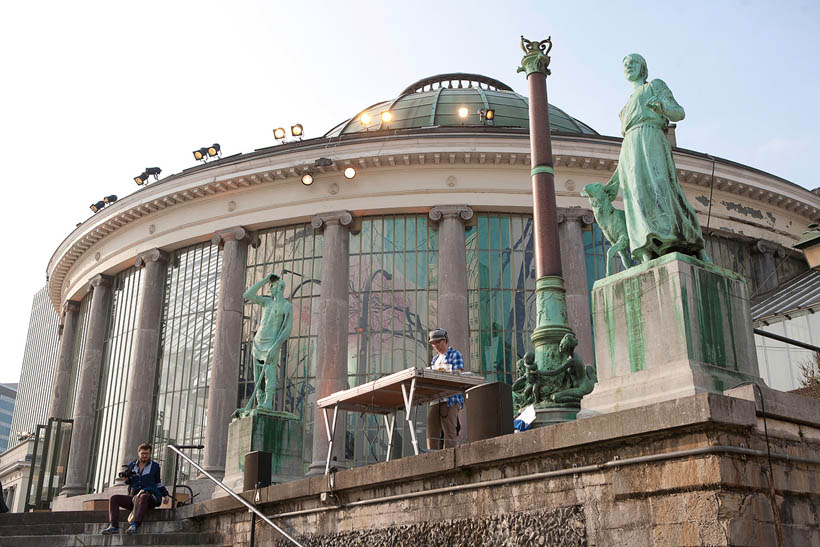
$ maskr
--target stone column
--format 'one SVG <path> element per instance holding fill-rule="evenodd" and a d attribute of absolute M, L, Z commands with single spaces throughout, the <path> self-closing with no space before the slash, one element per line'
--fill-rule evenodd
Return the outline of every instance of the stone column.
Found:
<path fill-rule="evenodd" d="M 563 274 L 565 283 L 567 310 L 570 327 L 576 335 L 579 341 L 576 351 L 587 364 L 594 364 L 594 348 L 591 318 L 589 291 L 587 283 L 586 261 L 582 230 L 584 225 L 590 226 L 594 221 L 593 213 L 587 209 L 577 208 L 563 208 L 558 210 L 557 220 L 559 224 L 558 228 Z"/>
<path fill-rule="evenodd" d="M 447 331 L 450 345 L 462 352 L 465 370 L 471 370 L 470 361 L 466 254 L 464 222 L 472 218 L 474 212 L 468 205 L 444 205 L 433 207 L 428 216 L 438 224 L 439 237 L 438 280 L 438 324 L 429 327 L 441 327 Z"/>
<path fill-rule="evenodd" d="M 243 294 L 245 290 L 246 268 L 249 234 L 243 227 L 235 227 L 213 236 L 212 243 L 223 247 L 221 280 L 216 315 L 216 325 L 208 398 L 204 459 L 203 468 L 220 480 L 224 476 L 228 428 L 231 416 L 237 407 L 239 368 L 244 307 Z"/>
<path fill-rule="evenodd" d="M 74 345 L 80 307 L 78 302 L 69 300 L 65 302 L 62 312 L 62 323 L 54 376 L 52 384 L 51 397 L 48 413 L 48 417 L 63 418 L 70 418 L 67 413 L 68 401 L 68 396 L 71 391 L 70 383 L 73 360 Z"/>
<path fill-rule="evenodd" d="M 778 281 L 776 273 L 777 263 L 776 258 L 782 260 L 785 256 L 785 251 L 783 247 L 773 242 L 761 239 L 756 242 L 753 246 L 751 255 L 754 279 L 757 287 L 754 293 L 757 294 L 764 293 L 777 287 Z"/>
<path fill-rule="evenodd" d="M 110 310 L 110 302 L 112 278 L 104 275 L 96 275 L 90 282 L 92 293 L 83 359 L 81 365 L 74 412 L 74 419 L 65 486 L 60 493 L 69 496 L 78 495 L 87 493 L 89 467 L 90 467 L 90 448 L 93 444 L 93 439 L 106 331 Z"/>
<path fill-rule="evenodd" d="M 143 268 L 137 320 L 137 327 L 134 337 L 134 349 L 129 371 L 124 422 L 120 452 L 120 463 L 124 464 L 130 462 L 140 443 L 151 442 L 153 396 L 156 382 L 157 364 L 163 301 L 169 255 L 156 248 L 137 256 L 136 267 Z"/>
<path fill-rule="evenodd" d="M 311 220 L 314 229 L 323 231 L 323 251 L 321 291 L 319 306 L 319 332 L 317 348 L 316 400 L 347 388 L 347 354 L 349 255 L 349 232 L 353 217 L 349 211 L 337 211 L 318 215 Z M 312 461 L 307 474 L 314 475 L 324 474 L 328 449 L 323 413 L 314 406 L 314 422 L 312 450 Z M 336 468 L 343 467 L 345 442 L 345 412 L 339 412 L 332 458 L 336 457 Z"/>

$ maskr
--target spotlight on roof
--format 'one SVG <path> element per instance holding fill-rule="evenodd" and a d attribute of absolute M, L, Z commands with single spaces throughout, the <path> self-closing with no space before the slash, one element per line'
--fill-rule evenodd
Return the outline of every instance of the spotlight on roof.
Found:
<path fill-rule="evenodd" d="M 467 117 L 469 113 L 469 110 L 465 107 L 461 107 L 457 109 L 458 115 L 462 119 Z"/>
<path fill-rule="evenodd" d="M 136 177 L 134 177 L 134 181 L 139 185 L 143 185 L 146 184 L 149 177 L 149 174 L 146 172 L 142 173 Z"/>
<path fill-rule="evenodd" d="M 95 213 L 99 212 L 101 210 L 105 207 L 105 202 L 103 201 L 99 201 L 90 205 L 90 209 Z"/>
<path fill-rule="evenodd" d="M 218 143 L 214 143 L 209 147 L 207 149 L 207 153 L 209 157 L 215 157 L 220 156 L 221 158 L 221 148 L 219 144 Z"/>
<path fill-rule="evenodd" d="M 316 167 L 328 167 L 333 165 L 333 160 L 329 159 L 331 158 L 321 157 L 323 158 L 318 158 L 314 163 Z"/>
<path fill-rule="evenodd" d="M 356 172 L 355 168 L 351 167 L 347 167 L 344 171 L 343 173 L 346 179 L 352 179 L 356 176 Z"/>
<path fill-rule="evenodd" d="M 106 204 L 110 204 L 117 201 L 117 199 L 118 199 L 116 195 L 110 195 L 103 198 L 103 202 Z"/>
<path fill-rule="evenodd" d="M 306 186 L 313 184 L 314 180 L 314 179 L 313 175 L 309 172 L 307 172 L 302 175 L 301 180 L 302 184 Z"/>
<path fill-rule="evenodd" d="M 286 135 L 285 129 L 281 127 L 280 127 L 273 130 L 274 138 L 277 140 L 281 140 L 285 139 Z"/>
<path fill-rule="evenodd" d="M 479 112 L 479 116 L 480 120 L 492 121 L 494 118 L 495 113 L 493 109 L 481 109 Z"/>
<path fill-rule="evenodd" d="M 366 126 L 370 124 L 372 120 L 371 116 L 366 112 L 362 113 L 360 117 L 360 121 L 362 125 Z"/>
<path fill-rule="evenodd" d="M 158 177 L 162 170 L 158 167 L 149 167 L 145 169 L 145 173 L 150 176 L 154 176 L 156 181 L 157 179 L 158 181 Z"/>
<path fill-rule="evenodd" d="M 296 124 L 291 126 L 291 135 L 294 137 L 302 137 L 303 133 L 303 126 L 300 124 Z"/>
<path fill-rule="evenodd" d="M 392 121 L 393 117 L 392 113 L 389 111 L 385 111 L 381 113 L 381 118 L 383 122 L 388 123 Z"/>
<path fill-rule="evenodd" d="M 194 158 L 198 161 L 205 161 L 207 160 L 208 148 L 203 147 L 199 149 L 192 152 L 194 156 Z"/>

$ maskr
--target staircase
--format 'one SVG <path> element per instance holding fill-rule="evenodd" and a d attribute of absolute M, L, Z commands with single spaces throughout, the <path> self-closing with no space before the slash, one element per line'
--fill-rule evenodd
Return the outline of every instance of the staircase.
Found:
<path fill-rule="evenodd" d="M 105 536 L 100 533 L 106 526 L 108 519 L 107 511 L 82 511 L 15 513 L 0 514 L 0 547 L 79 547 L 102 546 L 153 546 L 164 545 L 186 547 L 223 547 L 228 544 L 220 541 L 217 534 L 202 530 L 199 523 L 191 519 L 173 520 L 169 511 L 162 510 L 149 512 L 138 533 L 131 535 L 124 532 L 127 527 L 127 512 L 121 511 L 120 534 Z"/>

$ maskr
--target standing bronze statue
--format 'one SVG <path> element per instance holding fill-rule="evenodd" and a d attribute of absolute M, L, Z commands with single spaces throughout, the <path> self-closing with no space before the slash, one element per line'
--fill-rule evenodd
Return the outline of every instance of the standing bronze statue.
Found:
<path fill-rule="evenodd" d="M 632 85 L 634 91 L 620 113 L 623 141 L 616 171 L 605 186 L 606 192 L 613 199 L 620 187 L 623 200 L 630 249 L 633 259 L 638 262 L 645 262 L 672 252 L 680 252 L 709 262 L 700 225 L 693 209 L 687 200 L 678 181 L 669 143 L 664 133 L 670 121 L 675 122 L 684 119 L 684 110 L 676 101 L 667 85 L 658 78 L 647 82 L 648 72 L 646 61 L 641 55 L 633 53 L 623 58 L 623 67 L 626 78 Z"/>
<path fill-rule="evenodd" d="M 243 296 L 246 301 L 261 305 L 262 315 L 253 342 L 252 354 L 255 385 L 244 411 L 249 411 L 256 399 L 258 409 L 272 411 L 276 384 L 277 365 L 282 344 L 287 340 L 292 329 L 292 304 L 284 298 L 284 280 L 276 274 L 271 273 L 249 288 Z M 270 297 L 257 294 L 265 283 L 270 283 Z M 264 392 L 260 389 L 263 378 L 265 383 Z"/>

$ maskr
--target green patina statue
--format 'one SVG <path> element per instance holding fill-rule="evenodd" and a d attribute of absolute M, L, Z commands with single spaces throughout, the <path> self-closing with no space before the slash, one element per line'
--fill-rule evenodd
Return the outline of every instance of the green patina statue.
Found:
<path fill-rule="evenodd" d="M 284 280 L 275 274 L 271 273 L 252 286 L 244 293 L 243 298 L 262 307 L 261 318 L 253 342 L 252 352 L 255 387 L 244 410 L 245 414 L 250 410 L 255 400 L 259 409 L 272 411 L 276 384 L 277 365 L 282 344 L 286 341 L 292 331 L 292 304 L 284 298 Z M 257 294 L 265 283 L 270 283 L 270 297 Z M 263 379 L 265 384 L 264 391 L 260 390 Z"/>
<path fill-rule="evenodd" d="M 670 121 L 675 122 L 684 119 L 684 110 L 675 100 L 668 86 L 660 78 L 647 82 L 648 72 L 646 61 L 641 55 L 632 53 L 623 59 L 625 77 L 633 87 L 633 92 L 620 113 L 623 140 L 617 168 L 605 187 L 607 196 L 614 197 L 620 187 L 623 197 L 626 226 L 632 258 L 642 263 L 672 252 L 680 252 L 708 262 L 703 235 L 696 214 L 684 195 L 677 177 L 670 145 L 664 133 Z"/>
<path fill-rule="evenodd" d="M 534 72 L 542 72 L 548 75 L 552 74 L 548 67 L 550 62 L 549 53 L 552 47 L 551 37 L 541 41 L 532 41 L 525 39 L 522 34 L 521 39 L 521 47 L 525 54 L 521 62 L 521 66 L 517 68 L 517 72 L 524 72 L 528 76 Z"/>
<path fill-rule="evenodd" d="M 589 198 L 597 224 L 609 242 L 611 246 L 607 251 L 606 268 L 606 277 L 612 273 L 612 264 L 615 253 L 619 255 L 625 268 L 629 268 L 632 264 L 625 251 L 629 248 L 629 241 L 624 210 L 614 208 L 612 204 L 617 194 L 617 186 L 612 186 L 608 189 L 599 183 L 587 184 L 581 192 L 581 195 Z"/>

